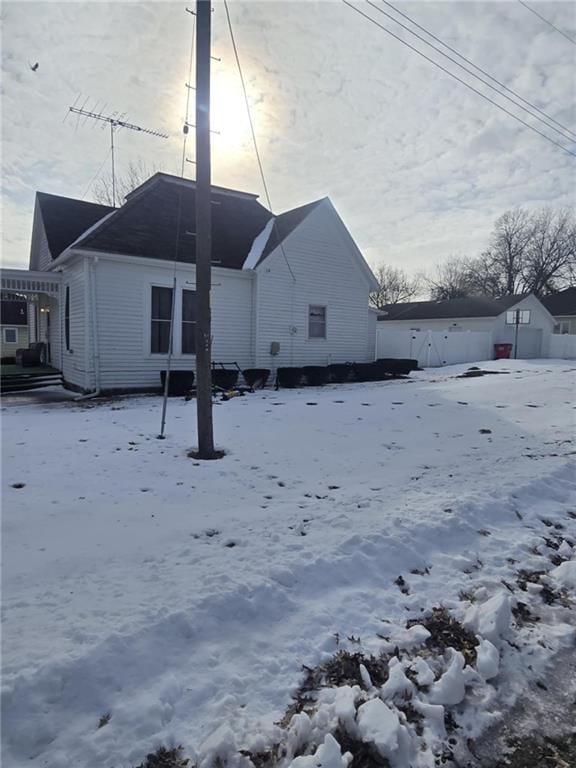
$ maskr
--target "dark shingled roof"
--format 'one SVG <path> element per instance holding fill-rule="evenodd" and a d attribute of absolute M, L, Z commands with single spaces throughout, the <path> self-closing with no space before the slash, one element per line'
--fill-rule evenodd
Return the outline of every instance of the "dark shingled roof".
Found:
<path fill-rule="evenodd" d="M 402 320 L 417 320 L 463 318 L 494 317 L 521 301 L 526 295 L 512 295 L 496 299 L 485 296 L 477 296 L 450 300 L 403 303 L 388 305 L 380 309 L 379 321 Z"/>
<path fill-rule="evenodd" d="M 194 182 L 183 182 L 180 178 L 158 174 L 132 193 L 124 204 L 116 213 L 79 240 L 75 246 L 101 251 L 173 261 L 195 263 L 195 209 L 196 191 Z M 212 187 L 212 262 L 214 266 L 241 269 L 255 239 L 271 217 L 271 213 L 257 201 L 256 196 Z"/>
<path fill-rule="evenodd" d="M 576 287 L 571 287 L 558 293 L 547 296 L 541 298 L 540 301 L 553 316 L 559 316 L 576 315 Z"/>
<path fill-rule="evenodd" d="M 28 326 L 27 304 L 26 301 L 12 300 L 2 300 L 0 303 L 0 323 L 4 325 L 19 326 Z"/>
<path fill-rule="evenodd" d="M 45 193 L 37 192 L 37 200 L 41 213 L 48 244 L 52 258 L 54 259 L 92 225 L 114 210 L 112 207 Z"/>
<path fill-rule="evenodd" d="M 312 202 L 286 212 L 277 216 L 269 237 L 258 263 L 261 263 L 280 243 L 284 241 L 293 230 L 326 198 Z"/>

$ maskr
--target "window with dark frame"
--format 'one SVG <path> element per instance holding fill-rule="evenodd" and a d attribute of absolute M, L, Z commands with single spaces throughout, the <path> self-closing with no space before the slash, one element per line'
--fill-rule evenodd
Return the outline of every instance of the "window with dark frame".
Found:
<path fill-rule="evenodd" d="M 308 336 L 311 339 L 326 339 L 326 307 L 319 305 L 310 305 L 308 323 L 309 321 Z"/>
<path fill-rule="evenodd" d="M 66 286 L 65 299 L 65 311 L 64 315 L 65 335 L 65 346 L 67 351 L 70 351 L 70 286 Z"/>
<path fill-rule="evenodd" d="M 181 340 L 182 354 L 196 354 L 195 342 L 196 326 L 196 292 L 191 290 L 182 290 L 182 338 Z"/>
<path fill-rule="evenodd" d="M 166 354 L 169 352 L 170 340 L 170 329 L 172 313 L 172 288 L 152 286 L 151 293 L 151 354 Z"/>
<path fill-rule="evenodd" d="M 4 328 L 4 343 L 9 344 L 13 344 L 17 343 L 17 329 L 13 328 Z"/>

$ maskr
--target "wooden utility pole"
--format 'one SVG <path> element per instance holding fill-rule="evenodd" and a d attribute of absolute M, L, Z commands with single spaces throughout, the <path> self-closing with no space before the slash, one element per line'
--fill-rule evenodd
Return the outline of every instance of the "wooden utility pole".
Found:
<path fill-rule="evenodd" d="M 196 236 L 196 358 L 198 459 L 215 459 L 212 411 L 211 338 L 211 317 L 210 300 L 211 278 L 211 173 L 210 119 L 211 13 L 211 0 L 197 0 L 196 7 Z"/>

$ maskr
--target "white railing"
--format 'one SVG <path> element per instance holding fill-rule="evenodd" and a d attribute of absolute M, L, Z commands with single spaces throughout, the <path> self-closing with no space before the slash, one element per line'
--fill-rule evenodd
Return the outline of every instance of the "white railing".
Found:
<path fill-rule="evenodd" d="M 459 363 L 489 360 L 493 358 L 493 344 L 491 332 L 470 331 L 412 331 L 388 330 L 384 327 L 378 327 L 376 339 L 376 358 L 405 358 L 416 359 L 421 367 L 435 367 Z"/>
<path fill-rule="evenodd" d="M 58 295 L 60 290 L 61 278 L 59 274 L 49 273 L 38 271 L 11 269 L 1 269 L 1 290 L 5 291 L 18 292 L 26 294 L 35 294 L 42 293 L 54 296 Z"/>

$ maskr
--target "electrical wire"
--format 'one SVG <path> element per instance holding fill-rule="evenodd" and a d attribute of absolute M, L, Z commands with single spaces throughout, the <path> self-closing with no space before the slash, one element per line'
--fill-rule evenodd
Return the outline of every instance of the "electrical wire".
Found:
<path fill-rule="evenodd" d="M 224 0 L 224 5 L 235 58 L 242 86 L 253 143 L 262 182 L 269 210 L 272 212 L 272 206 L 267 184 L 259 151 L 249 102 L 244 78 L 232 26 L 227 0 Z M 273 227 L 284 259 L 294 282 L 296 279 L 287 257 L 280 234 L 278 230 L 276 217 L 274 215 L 273 220 Z"/>
<path fill-rule="evenodd" d="M 564 32 L 526 3 L 521 0 L 517 1 L 522 5 L 528 10 L 534 14 L 574 45 L 576 45 L 576 40 L 575 40 Z"/>
<path fill-rule="evenodd" d="M 93 175 L 84 192 L 81 199 L 84 200 L 84 199 L 90 190 L 92 186 L 101 173 L 110 156 L 111 148 L 109 147 L 107 151 L 106 155 L 102 163 L 94 175 Z"/>
<path fill-rule="evenodd" d="M 189 68 L 188 81 L 186 85 L 187 94 L 186 103 L 186 111 L 185 124 L 187 129 L 189 121 L 190 87 L 192 73 L 195 38 L 195 31 L 196 17 L 194 13 L 193 17 L 192 36 L 190 50 Z M 187 138 L 188 134 L 184 133 L 182 158 L 181 169 L 181 176 L 184 177 L 185 164 L 186 160 L 186 156 Z"/>
<path fill-rule="evenodd" d="M 498 108 L 523 125 L 565 152 L 576 157 L 576 153 L 561 144 L 554 139 L 528 123 L 524 120 L 480 91 L 452 72 L 394 33 L 358 8 L 353 5 L 347 0 L 342 0 L 343 3 L 385 32 L 406 46 L 475 93 Z"/>
<path fill-rule="evenodd" d="M 515 106 L 523 110 L 532 117 L 538 120 L 548 128 L 556 132 L 564 139 L 573 142 L 576 137 L 567 136 L 565 131 L 557 128 L 506 94 L 492 85 L 485 79 L 477 75 L 471 70 L 446 53 L 398 20 L 370 0 L 365 0 L 369 5 L 397 24 L 425 44 L 453 63 L 468 74 L 475 78 L 491 89 L 496 93 L 506 99 Z"/>
<path fill-rule="evenodd" d="M 387 6 L 406 19 L 416 27 L 428 35 L 475 69 L 483 74 L 502 88 L 532 108 L 564 130 L 576 137 L 576 132 L 561 123 L 527 99 L 526 99 L 482 68 L 475 64 L 440 38 L 435 35 L 401 10 L 386 0 L 380 0 Z"/>

